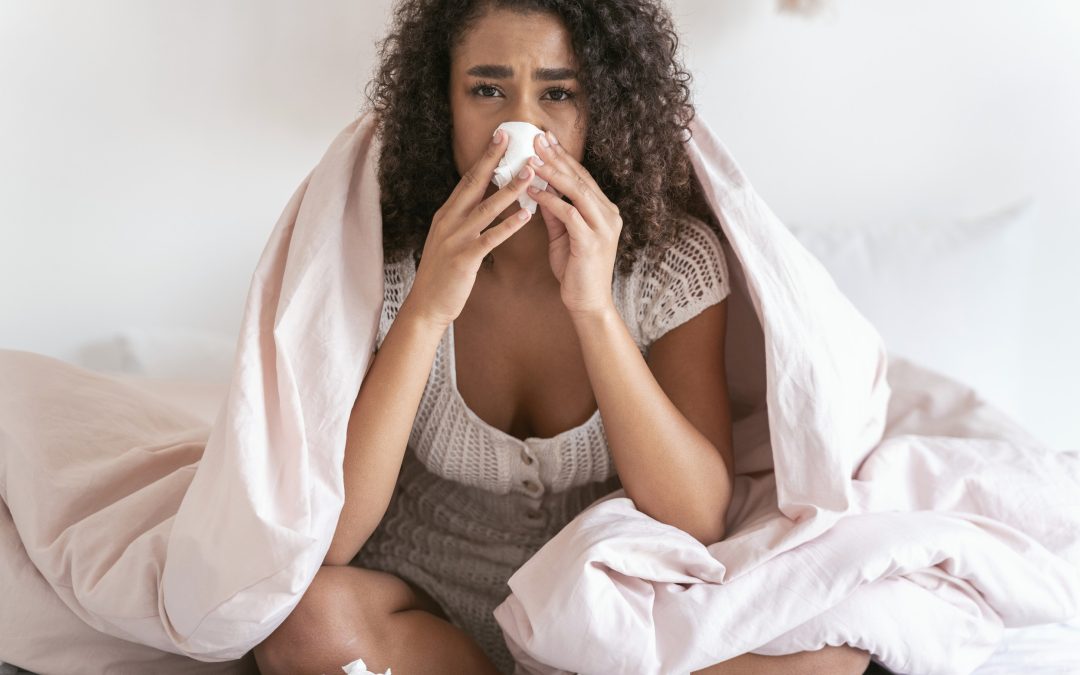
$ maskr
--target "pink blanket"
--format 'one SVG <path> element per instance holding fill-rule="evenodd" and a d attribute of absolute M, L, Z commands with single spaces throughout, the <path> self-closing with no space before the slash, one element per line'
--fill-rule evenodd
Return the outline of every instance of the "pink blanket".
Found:
<path fill-rule="evenodd" d="M 495 612 L 524 673 L 684 673 L 747 651 L 777 655 L 841 642 L 863 647 L 894 671 L 928 673 L 966 673 L 991 653 L 1003 627 L 1064 620 L 1080 610 L 1080 453 L 1047 449 L 964 386 L 901 360 L 889 359 L 880 338 L 765 205 L 705 123 L 695 119 L 687 148 L 709 204 L 722 225 L 732 285 L 726 355 L 735 420 L 737 482 L 725 540 L 706 548 L 681 531 L 646 517 L 619 491 L 588 508 L 510 578 L 512 593 Z M 212 428 L 124 383 L 36 354 L 0 349 L 0 532 L 0 582 L 0 658 L 43 672 L 95 672 L 108 663 L 153 663 L 153 672 L 252 672 L 249 650 L 271 633 L 295 607 L 325 557 L 343 500 L 342 464 L 348 414 L 371 360 L 382 298 L 381 224 L 373 117 L 369 112 L 345 127 L 290 200 L 258 262 L 245 306 L 229 394 Z M 76 640 L 87 646 L 76 656 L 56 645 Z M 194 670 L 192 659 L 220 663 L 214 671 Z"/>
<path fill-rule="evenodd" d="M 494 612 L 522 673 L 688 673 L 747 652 L 776 655 L 847 643 L 866 650 L 889 669 L 903 673 L 969 673 L 992 654 L 1004 628 L 1062 620 L 1080 613 L 1080 452 L 1053 452 L 978 397 L 970 388 L 886 353 L 877 335 L 755 192 L 720 141 L 700 122 L 687 149 L 711 207 L 723 226 L 725 252 L 734 283 L 726 361 L 738 385 L 739 402 L 755 411 L 735 418 L 736 481 L 725 540 L 709 546 L 636 510 L 623 489 L 596 501 L 555 536 L 508 580 L 512 593 Z"/>

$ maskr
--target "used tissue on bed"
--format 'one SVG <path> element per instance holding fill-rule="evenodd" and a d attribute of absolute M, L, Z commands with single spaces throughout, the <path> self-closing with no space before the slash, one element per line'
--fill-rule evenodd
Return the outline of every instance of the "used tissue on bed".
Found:
<path fill-rule="evenodd" d="M 341 667 L 345 674 L 346 675 L 380 675 L 380 674 L 369 670 L 362 658 L 359 658 Z M 392 675 L 390 666 L 381 675 L 391 675 Z"/>
<path fill-rule="evenodd" d="M 537 156 L 533 149 L 535 136 L 544 132 L 534 125 L 527 122 L 514 121 L 501 123 L 497 129 L 503 129 L 507 135 L 507 148 L 495 170 L 492 181 L 495 185 L 501 188 L 508 184 L 525 165 L 530 157 Z M 532 214 L 536 212 L 537 202 L 529 196 L 527 192 L 523 192 L 518 198 L 518 203 Z M 531 185 L 542 191 L 547 188 L 548 183 L 534 173 Z"/>

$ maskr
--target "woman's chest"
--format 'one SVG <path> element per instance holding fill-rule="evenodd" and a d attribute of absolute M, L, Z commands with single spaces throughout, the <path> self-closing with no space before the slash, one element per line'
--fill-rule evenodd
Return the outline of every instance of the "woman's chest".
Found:
<path fill-rule="evenodd" d="M 561 302 L 557 287 L 552 291 L 521 297 L 512 302 L 494 292 L 475 292 L 451 328 L 452 336 L 447 357 L 455 371 L 458 393 L 468 407 L 487 424 L 518 439 L 552 437 L 587 422 L 598 410 L 574 325 Z"/>

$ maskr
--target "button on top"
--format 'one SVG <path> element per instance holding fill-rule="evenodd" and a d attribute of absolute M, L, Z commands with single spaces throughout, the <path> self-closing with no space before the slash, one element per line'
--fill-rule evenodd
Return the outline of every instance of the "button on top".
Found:
<path fill-rule="evenodd" d="M 542 509 L 530 507 L 524 510 L 524 524 L 531 528 L 542 528 L 546 526 L 548 521 L 547 520 L 546 513 Z"/>
<path fill-rule="evenodd" d="M 526 465 L 530 465 L 534 463 L 534 458 L 529 455 L 528 451 L 523 449 L 521 453 L 521 457 L 523 461 Z"/>

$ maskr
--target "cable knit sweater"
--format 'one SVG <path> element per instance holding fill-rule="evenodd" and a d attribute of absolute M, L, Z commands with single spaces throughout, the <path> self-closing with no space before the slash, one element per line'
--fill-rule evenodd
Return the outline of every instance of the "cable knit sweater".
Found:
<path fill-rule="evenodd" d="M 390 572 L 423 588 L 443 607 L 451 621 L 471 635 L 504 673 L 512 673 L 515 665 L 492 613 L 510 592 L 506 580 L 543 544 L 590 504 L 620 487 L 599 410 L 586 422 L 548 438 L 518 439 L 486 423 L 466 405 L 457 388 L 453 325 L 442 336 L 418 409 L 395 490 L 382 522 L 350 564 Z M 655 339 L 726 297 L 730 291 L 725 260 L 717 234 L 700 220 L 688 217 L 677 241 L 654 263 L 641 256 L 629 273 L 614 275 L 612 290 L 617 309 L 643 356 Z M 412 256 L 384 267 L 384 303 L 376 344 L 379 348 L 412 285 L 416 270 Z"/>

